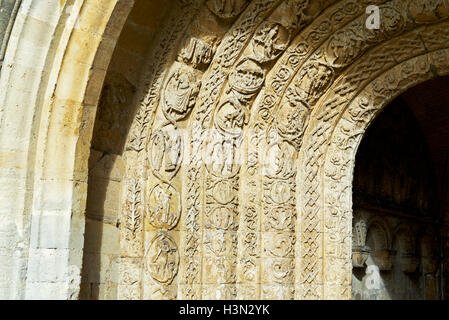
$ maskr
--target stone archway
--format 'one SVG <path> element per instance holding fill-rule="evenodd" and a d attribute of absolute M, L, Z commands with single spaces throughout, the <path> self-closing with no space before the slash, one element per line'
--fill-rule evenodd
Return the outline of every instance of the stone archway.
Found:
<path fill-rule="evenodd" d="M 357 151 L 352 186 L 353 239 L 352 254 L 353 263 L 352 278 L 352 299 L 440 299 L 442 291 L 442 269 L 440 263 L 443 253 L 440 238 L 445 236 L 441 229 L 444 216 L 444 198 L 439 191 L 442 179 L 439 173 L 444 167 L 436 154 L 446 152 L 445 123 L 447 111 L 445 102 L 447 77 L 438 77 L 411 88 L 390 103 L 375 118 L 364 135 Z M 427 241 L 428 253 L 422 252 L 422 244 L 428 236 L 435 237 L 435 241 Z M 440 96 L 439 100 L 426 98 L 431 96 Z M 375 217 L 381 224 L 371 223 Z M 437 126 L 432 121 L 441 121 Z M 434 114 L 427 114 L 431 109 Z"/>
<path fill-rule="evenodd" d="M 355 162 L 355 154 L 364 132 L 377 113 L 395 97 L 407 89 L 434 77 L 433 68 L 437 68 L 439 75 L 446 75 L 448 71 L 448 49 L 443 50 L 416 57 L 410 60 L 398 65 L 371 82 L 358 96 L 354 98 L 342 115 L 335 129 L 329 144 L 329 148 L 325 155 L 325 161 L 323 165 L 323 210 L 324 218 L 332 227 L 325 230 L 324 244 L 330 250 L 325 252 L 324 261 L 331 264 L 332 259 L 340 252 L 344 252 L 347 260 L 351 255 L 351 241 L 336 241 L 332 238 L 332 234 L 347 230 L 351 235 L 352 197 L 352 175 Z M 344 284 L 348 285 L 347 278 L 351 268 L 347 268 L 345 273 L 340 273 L 341 278 L 334 282 L 329 282 L 330 286 L 334 286 L 335 290 L 343 290 Z M 346 265 L 349 260 L 340 262 Z M 330 223 L 335 220 L 335 225 Z"/>
<path fill-rule="evenodd" d="M 104 79 L 117 72 L 137 89 L 130 99 L 118 96 L 119 108 L 129 102 L 136 111 L 124 144 L 124 173 L 118 179 L 120 215 L 113 227 L 121 239 L 113 250 L 120 264 L 111 276 L 119 298 L 134 299 L 176 298 L 195 299 L 311 299 L 350 298 L 351 183 L 354 154 L 366 128 L 379 109 L 404 89 L 448 71 L 448 11 L 444 0 L 429 0 L 424 7 L 421 0 L 343 0 L 339 1 L 279 0 L 178 0 L 164 7 L 165 25 L 129 31 L 147 18 L 137 14 L 126 24 L 129 15 L 147 0 L 83 1 L 33 1 L 23 2 L 11 36 L 1 75 L 0 143 L 1 147 L 2 209 L 5 219 L 0 227 L 8 234 L 0 239 L 4 248 L 12 243 L 17 252 L 8 251 L 6 273 L 15 279 L 2 286 L 2 296 L 33 298 L 78 298 L 82 260 L 90 254 L 83 244 L 92 240 L 85 236 L 87 191 L 96 187 L 94 178 L 88 181 L 93 129 L 105 119 L 95 120 Z M 378 4 L 382 19 L 379 30 L 366 29 L 366 6 Z M 146 41 L 116 47 L 121 31 L 124 40 L 142 32 Z M 110 66 L 111 55 L 119 55 L 124 66 L 115 69 Z M 101 248 L 95 254 L 110 254 Z M 36 44 L 36 31 L 42 36 Z"/>
<path fill-rule="evenodd" d="M 351 270 L 351 176 L 347 174 L 352 170 L 349 152 L 354 149 L 363 133 L 363 122 L 376 112 L 372 106 L 384 105 L 404 88 L 445 72 L 447 61 L 447 15 L 442 2 L 431 3 L 435 8 L 417 6 L 416 1 L 376 1 L 384 19 L 378 31 L 366 30 L 365 1 L 325 1 L 313 6 L 307 1 L 253 1 L 245 9 L 226 33 L 216 49 L 213 42 L 188 34 L 180 48 L 172 48 L 160 71 L 143 91 L 144 98 L 132 127 L 127 146 L 127 170 L 124 188 L 122 220 L 121 241 L 122 258 L 119 289 L 122 298 L 206 298 L 349 299 Z M 166 155 L 154 153 L 156 142 L 182 128 L 186 129 L 179 139 L 164 141 L 163 148 L 184 145 L 183 152 L 174 152 L 176 161 L 167 167 Z M 154 212 L 145 212 L 156 197 L 155 192 L 181 196 L 167 198 L 176 211 L 167 210 L 164 220 Z M 218 166 L 204 164 L 209 142 L 213 141 L 210 151 L 223 157 Z M 165 90 L 183 97 L 182 107 L 177 111 L 166 98 Z M 271 30 L 278 36 L 268 49 L 260 47 L 261 39 Z M 272 167 L 262 160 L 273 155 L 283 165 Z M 372 101 L 368 99 L 367 88 L 382 92 Z M 192 48 L 188 44 L 200 45 L 202 49 L 185 56 Z M 156 248 L 165 254 L 159 265 L 159 255 L 152 255 Z M 187 86 L 184 92 L 178 91 L 181 78 Z M 165 163 L 155 169 L 153 157 Z M 346 127 L 347 118 L 353 126 Z M 233 122 L 223 121 L 232 116 Z"/>

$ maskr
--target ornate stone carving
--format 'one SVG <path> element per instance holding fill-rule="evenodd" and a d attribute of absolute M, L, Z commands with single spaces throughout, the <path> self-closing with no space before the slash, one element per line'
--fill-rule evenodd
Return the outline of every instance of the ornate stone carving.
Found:
<path fill-rule="evenodd" d="M 373 108 L 379 108 L 385 104 L 385 101 L 389 101 L 394 94 L 403 90 L 404 86 L 409 86 L 417 81 L 422 81 L 429 78 L 429 70 L 425 67 L 428 63 L 427 58 L 420 57 L 412 62 L 413 70 L 406 75 L 401 73 L 407 68 L 404 63 L 396 68 L 387 73 L 391 80 L 380 85 L 375 88 L 384 88 L 384 90 L 373 90 L 370 86 L 361 96 L 356 99 L 351 95 L 350 101 L 352 101 L 351 105 L 346 111 L 345 115 L 335 130 L 333 141 L 336 145 L 341 145 L 341 158 L 350 159 L 355 155 L 356 146 L 360 139 L 360 127 L 366 128 L 368 124 L 374 115 Z M 325 189 L 326 198 L 332 193 L 340 192 L 346 189 L 351 180 L 350 176 L 351 168 L 343 160 L 338 166 L 338 170 L 331 170 L 334 172 L 340 172 L 340 178 L 337 180 L 326 179 L 326 184 L 331 187 Z M 350 212 L 351 205 L 348 197 L 344 196 L 340 205 L 341 210 L 347 210 Z M 328 108 L 332 106 L 339 107 L 333 98 L 332 104 L 325 106 Z M 335 155 L 335 150 L 332 146 L 329 150 L 329 154 Z M 409 82 L 404 80 L 412 75 L 413 80 Z M 384 67 L 388 68 L 389 64 L 386 60 Z M 386 77 L 382 76 L 378 81 L 383 81 Z M 372 65 L 372 61 L 367 62 L 366 66 Z M 319 133 L 324 134 L 321 126 Z M 345 99 L 342 106 L 349 101 Z M 348 92 L 347 84 L 344 91 Z M 361 117 L 354 117 L 350 115 L 358 115 Z M 327 161 L 330 162 L 331 158 L 330 155 Z M 341 136 L 346 136 L 346 139 L 342 139 Z M 360 69 L 358 74 L 363 74 Z M 365 99 L 365 103 L 360 103 Z M 332 118 L 330 116 L 327 121 Z M 326 244 L 330 240 L 326 240 Z M 343 143 L 340 142 L 347 141 Z"/>
<path fill-rule="evenodd" d="M 201 161 L 204 157 L 205 141 L 214 141 L 222 146 L 216 145 L 208 149 L 222 148 L 224 144 L 220 139 L 204 139 L 206 130 L 210 129 L 216 102 L 220 100 L 220 94 L 224 89 L 229 72 L 250 39 L 256 28 L 277 4 L 276 0 L 257 0 L 250 3 L 251 7 L 244 19 L 239 20 L 231 29 L 228 37 L 224 37 L 218 48 L 209 70 L 205 75 L 196 110 L 192 123 L 192 150 L 188 173 L 188 195 L 186 212 L 188 223 L 188 228 L 194 230 L 200 230 L 200 224 L 202 220 L 201 214 L 202 210 L 201 205 L 205 190 L 202 190 Z M 188 279 L 188 287 L 191 293 L 194 289 L 191 284 L 195 282 L 201 282 L 198 264 L 200 254 L 198 250 L 192 250 L 192 244 L 198 244 L 201 238 L 200 234 L 194 232 L 190 237 L 189 244 L 186 249 L 193 262 L 189 266 L 193 271 Z M 235 284 L 230 285 L 204 286 L 201 294 L 203 298 L 212 297 L 216 299 L 224 297 L 232 298 L 237 296 Z M 239 170 L 239 165 L 226 167 L 225 177 L 234 176 Z M 206 161 L 207 172 L 213 172 L 210 167 Z M 233 140 L 228 146 L 234 147 L 237 142 Z M 236 204 L 226 206 L 236 210 Z M 207 201 L 214 203 L 209 197 Z M 214 172 L 211 176 L 217 176 Z M 210 196 L 210 190 L 206 193 Z M 212 177 L 208 176 L 206 181 Z M 222 171 L 219 165 L 218 169 Z M 211 208 L 206 211 L 210 212 Z"/>
<path fill-rule="evenodd" d="M 120 275 L 121 281 L 119 285 L 118 292 L 118 298 L 124 300 L 136 300 L 141 299 L 141 285 L 140 281 L 141 276 L 140 259 L 132 258 L 120 258 Z"/>
<path fill-rule="evenodd" d="M 295 84 L 294 88 L 287 90 L 287 99 L 292 103 L 297 103 L 302 101 L 312 107 L 329 87 L 333 81 L 335 76 L 335 72 L 333 68 L 326 64 L 319 61 L 313 60 L 306 64 L 305 65 L 299 74 L 300 78 L 299 82 Z"/>
<path fill-rule="evenodd" d="M 420 23 L 424 23 L 434 21 L 436 17 L 445 17 L 449 16 L 449 7 L 446 0 L 430 0 L 426 1 L 414 0 L 409 0 L 408 3 L 408 9 L 411 15 L 414 20 Z"/>
<path fill-rule="evenodd" d="M 296 211 L 290 207 L 282 206 L 278 206 L 273 208 L 271 212 L 268 216 L 264 225 L 264 230 L 290 231 L 293 231 L 295 227 L 296 215 Z"/>
<path fill-rule="evenodd" d="M 366 246 L 367 227 L 366 223 L 364 219 L 359 219 L 354 223 L 353 232 L 352 260 L 353 267 L 358 268 L 363 268 L 368 257 L 371 251 L 369 247 Z"/>
<path fill-rule="evenodd" d="M 205 145 L 203 158 L 208 172 L 218 177 L 227 178 L 235 176 L 240 168 L 240 157 L 237 152 L 238 142 L 234 139 L 230 139 L 225 137 L 216 131 L 212 131 L 210 141 Z M 234 110 L 232 106 L 228 111 Z M 236 133 L 240 127 L 236 127 Z M 222 115 L 224 116 L 225 112 L 223 111 Z M 226 123 L 230 124 L 233 122 L 228 122 Z"/>
<path fill-rule="evenodd" d="M 304 212 L 305 217 L 316 210 L 320 210 L 319 201 L 317 202 L 316 192 L 319 192 L 320 184 L 315 177 L 319 177 L 321 168 L 321 164 L 316 162 L 323 156 L 323 151 L 327 148 L 328 144 L 326 138 L 327 132 L 338 132 L 339 127 L 334 131 L 333 119 L 338 119 L 339 112 L 338 109 L 347 105 L 351 99 L 347 97 L 352 95 L 351 93 L 355 94 L 355 90 L 350 85 L 349 88 L 345 77 L 341 90 L 341 97 L 335 96 L 336 90 L 332 90 L 329 94 L 329 102 L 324 104 L 321 112 L 317 112 L 316 119 L 320 119 L 317 124 L 310 128 L 309 134 L 314 135 L 307 141 L 313 141 L 313 144 L 309 144 L 304 150 L 304 154 L 311 153 L 317 155 L 309 157 L 304 163 L 308 166 L 305 170 L 305 181 L 311 181 L 311 183 L 306 182 L 307 186 L 303 191 L 307 196 L 303 200 L 305 204 Z M 330 177 L 326 182 L 326 194 L 333 194 L 343 192 L 346 188 L 337 189 L 333 186 L 341 186 L 343 180 L 345 185 L 349 181 L 347 173 L 351 167 L 347 165 L 347 161 L 341 161 L 342 166 L 338 168 L 343 174 L 340 180 L 334 180 Z M 342 132 L 351 133 L 350 142 L 350 146 L 355 141 L 359 141 L 357 135 L 361 131 L 352 129 L 349 132 L 347 128 L 341 128 Z M 341 209 L 340 218 L 343 213 L 350 212 L 350 205 L 347 206 L 348 201 L 344 200 L 344 206 L 338 205 Z M 383 97 L 373 103 L 377 105 L 386 99 L 391 97 L 391 91 L 386 91 Z M 423 68 L 417 68 L 422 70 L 416 77 L 421 79 L 425 77 Z M 334 148 L 330 148 L 329 155 L 335 152 Z M 321 208 L 326 211 L 332 208 L 329 204 L 329 208 Z M 358 74 L 365 78 L 360 69 Z M 389 65 L 386 60 L 383 65 Z M 348 199 L 345 195 L 341 199 Z M 370 70 L 367 62 L 367 69 L 364 70 Z M 371 60 L 369 66 L 373 65 Z M 364 109 L 371 109 L 371 106 Z M 306 222 L 307 218 L 301 221 Z M 316 150 L 321 148 L 321 152 Z M 326 238 L 325 243 L 329 242 Z M 349 148 L 347 144 L 345 148 Z M 345 124 L 345 121 L 340 122 Z M 349 159 L 345 157 L 342 159 Z M 329 162 L 331 157 L 329 156 Z"/>
<path fill-rule="evenodd" d="M 261 298 L 265 300 L 275 300 L 277 299 L 290 300 L 294 299 L 295 291 L 294 287 L 292 286 L 272 285 L 266 286 L 262 285 L 262 289 Z"/>
<path fill-rule="evenodd" d="M 243 125 L 248 118 L 247 114 L 248 112 L 240 102 L 235 99 L 230 99 L 219 106 L 216 110 L 215 116 L 214 118 L 216 127 L 224 133 L 233 136 L 237 137 L 241 135 Z"/>
<path fill-rule="evenodd" d="M 337 67 L 341 67 L 345 66 L 349 63 L 359 55 L 361 50 L 361 38 L 357 35 L 355 31 L 351 29 L 345 29 L 340 31 L 333 36 L 328 43 L 327 52 L 328 62 L 332 64 L 332 66 Z"/>
<path fill-rule="evenodd" d="M 178 121 L 184 119 L 188 114 L 192 107 L 193 107 L 200 88 L 200 83 L 193 72 L 184 67 L 177 68 L 169 76 L 164 88 L 162 99 L 162 110 L 164 113 L 165 117 L 171 121 Z"/>
<path fill-rule="evenodd" d="M 149 143 L 149 157 L 150 167 L 155 176 L 162 178 L 171 179 L 178 171 L 181 163 L 183 147 L 181 132 L 173 124 L 167 124 L 156 130 L 155 131 L 152 136 Z"/>
<path fill-rule="evenodd" d="M 147 259 L 147 267 L 152 278 L 160 284 L 169 285 L 177 275 L 179 263 L 179 255 L 178 248 L 173 238 L 165 232 L 160 232 L 151 241 L 146 255 Z"/>
<path fill-rule="evenodd" d="M 264 246 L 265 250 L 272 256 L 281 258 L 294 257 L 294 251 L 296 239 L 295 235 L 286 233 L 278 233 L 274 234 L 268 233 L 264 238 L 265 243 Z"/>
<path fill-rule="evenodd" d="M 207 7 L 215 14 L 219 17 L 225 19 L 233 18 L 237 16 L 245 9 L 248 4 L 248 0 L 207 0 L 206 3 Z"/>
<path fill-rule="evenodd" d="M 212 212 L 206 216 L 206 227 L 210 227 L 223 230 L 228 230 L 236 228 L 236 222 L 234 217 L 235 215 L 233 211 L 227 207 L 223 206 L 220 206 L 210 211 Z"/>
<path fill-rule="evenodd" d="M 270 197 L 275 203 L 280 204 L 286 203 L 291 197 L 292 196 L 290 187 L 286 182 L 282 181 L 277 181 L 272 184 L 271 188 Z"/>
<path fill-rule="evenodd" d="M 178 56 L 177 60 L 185 63 L 192 66 L 193 68 L 203 70 L 210 64 L 215 53 L 216 47 L 216 43 L 218 40 L 216 36 L 209 36 L 203 40 L 201 37 L 190 34 L 186 34 L 184 42 L 182 48 Z"/>
<path fill-rule="evenodd" d="M 213 230 L 206 230 L 204 237 L 204 246 L 206 255 L 221 256 L 228 256 L 237 257 L 237 233 L 229 233 L 221 232 L 217 233 Z"/>
<path fill-rule="evenodd" d="M 145 73 L 144 86 L 141 100 L 139 101 L 140 105 L 135 116 L 134 122 L 128 135 L 127 150 L 132 150 L 140 153 L 144 149 L 148 139 L 147 135 L 152 133 L 151 126 L 154 115 L 162 95 L 165 74 L 172 62 L 170 58 L 176 48 L 177 39 L 183 35 L 194 14 L 197 10 L 195 6 L 186 5 L 183 11 L 182 15 L 176 14 L 172 14 L 167 20 L 165 31 L 160 40 L 158 50 L 155 50 L 151 57 L 155 63 L 149 66 L 148 71 Z"/>
<path fill-rule="evenodd" d="M 225 180 L 221 181 L 219 181 L 214 187 L 213 192 L 214 198 L 219 204 L 224 205 L 228 204 L 230 202 L 235 199 L 234 189 L 231 183 Z"/>
<path fill-rule="evenodd" d="M 128 136 L 127 153 L 129 175 L 142 180 L 142 193 L 145 199 L 145 220 L 150 224 L 144 224 L 164 231 L 160 235 L 155 237 L 148 249 L 144 251 L 143 234 L 139 234 L 139 243 L 132 245 L 134 249 L 133 254 L 143 260 L 139 265 L 145 276 L 134 280 L 138 283 L 145 299 L 171 299 L 176 297 L 177 284 L 172 284 L 178 270 L 179 254 L 175 240 L 165 232 L 175 227 L 180 218 L 182 190 L 176 190 L 180 184 L 170 182 L 179 171 L 183 154 L 183 141 L 176 121 L 185 120 L 193 106 L 200 87 L 196 71 L 185 65 L 171 60 L 180 53 L 175 51 L 197 11 L 197 2 L 181 0 L 182 9 L 176 5 L 166 20 L 165 32 L 155 39 L 158 43 L 148 58 L 149 63 L 144 66 L 146 70 L 143 80 L 143 85 L 138 93 L 141 100 Z M 143 180 L 152 181 L 144 187 Z M 153 183 L 155 177 L 159 182 Z"/>
<path fill-rule="evenodd" d="M 181 195 L 175 188 L 175 187 L 166 183 L 162 183 L 154 186 L 148 193 L 146 203 L 146 214 L 151 225 L 156 228 L 166 230 L 171 230 L 176 226 L 179 220 L 181 212 Z"/>
<path fill-rule="evenodd" d="M 293 143 L 299 149 L 304 132 L 307 124 L 310 113 L 308 106 L 304 102 L 295 104 L 289 101 L 282 104 L 280 108 L 278 117 L 276 123 L 278 130 L 280 136 Z"/>
<path fill-rule="evenodd" d="M 405 29 L 406 23 L 404 18 L 399 9 L 391 5 L 385 5 L 380 7 L 382 17 L 381 22 L 380 29 L 372 31 L 363 26 L 365 20 L 356 20 L 347 28 L 340 30 L 333 35 L 327 43 L 326 52 L 326 62 L 330 65 L 336 68 L 342 68 L 348 65 L 361 55 L 368 47 L 374 43 L 382 41 L 386 38 L 391 37 Z"/>
<path fill-rule="evenodd" d="M 264 63 L 276 59 L 280 54 L 286 50 L 291 38 L 291 34 L 290 31 L 280 24 L 271 22 L 265 22 L 259 27 L 254 36 L 252 42 L 252 49 L 255 60 L 261 63 Z"/>
<path fill-rule="evenodd" d="M 240 62 L 230 74 L 229 77 L 229 83 L 231 87 L 238 92 L 244 94 L 252 94 L 258 91 L 261 87 L 264 81 L 265 77 L 265 72 L 258 63 L 250 59 L 245 59 Z"/>
<path fill-rule="evenodd" d="M 282 258 L 269 259 L 267 258 L 264 262 L 266 268 L 264 274 L 264 278 L 269 281 L 279 284 L 293 284 L 294 266 L 294 259 L 280 259 Z"/>
<path fill-rule="evenodd" d="M 154 117 L 156 130 L 143 130 L 152 134 L 148 144 L 150 169 L 160 181 L 146 191 L 146 201 L 153 204 L 147 213 L 153 227 L 170 231 L 176 226 L 179 215 L 173 208 L 182 205 L 178 195 L 183 191 L 182 200 L 186 203 L 180 243 L 183 260 L 182 275 L 179 290 L 185 298 L 234 298 L 240 295 L 240 285 L 244 296 L 254 291 L 258 296 L 314 298 L 347 295 L 348 285 L 344 273 L 349 266 L 339 262 L 329 263 L 329 256 L 338 257 L 350 264 L 351 225 L 350 220 L 350 188 L 340 189 L 340 181 L 350 181 L 351 162 L 342 153 L 364 134 L 360 129 L 375 111 L 372 103 L 361 103 L 349 111 L 337 128 L 337 122 L 354 95 L 372 78 L 394 66 L 396 55 L 404 54 L 399 50 L 393 52 L 395 58 L 371 54 L 375 65 L 358 58 L 375 44 L 401 32 L 404 24 L 393 14 L 387 17 L 385 28 L 377 35 L 356 34 L 354 38 L 361 37 L 360 51 L 350 53 L 351 48 L 342 47 L 338 36 L 331 45 L 326 39 L 341 26 L 348 26 L 348 33 L 353 35 L 355 23 L 351 26 L 350 19 L 358 16 L 363 5 L 352 1 L 337 3 L 309 28 L 299 35 L 290 49 L 286 47 L 294 35 L 283 24 L 263 19 L 275 10 L 274 1 L 255 0 L 246 14 L 231 29 L 218 48 L 216 56 L 212 59 L 211 48 L 199 39 L 191 39 L 177 58 L 194 67 L 211 64 L 202 81 L 203 85 L 190 123 L 189 166 L 179 170 L 182 157 L 183 141 L 176 136 L 179 121 L 186 119 L 195 104 L 196 75 L 187 67 L 177 69 L 166 77 L 160 106 L 163 113 Z M 230 18 L 244 1 L 207 1 L 208 8 L 222 18 Z M 156 261 L 151 273 L 157 283 L 172 283 L 176 275 L 174 271 L 164 271 L 164 262 L 151 253 L 151 259 Z M 168 237 L 151 243 L 154 249 L 157 241 L 166 246 L 171 266 L 179 264 L 175 239 Z M 240 157 L 254 145 L 255 149 L 247 163 L 247 172 L 241 169 Z M 261 130 L 245 141 L 246 124 L 254 119 L 253 127 Z M 352 255 L 356 265 L 363 265 L 367 249 L 360 245 L 359 257 Z M 270 158 L 266 166 L 258 166 L 255 159 L 260 153 Z M 271 137 L 261 143 L 272 131 L 279 135 L 278 143 L 271 143 Z M 332 267 L 336 273 L 335 278 L 325 273 L 323 265 Z M 344 69 L 356 61 L 360 70 L 348 72 Z M 262 241 L 262 232 L 271 232 L 273 241 Z M 317 6 L 317 15 L 330 1 L 322 1 Z M 185 190 L 177 191 L 170 183 L 178 171 L 174 185 Z M 300 174 L 296 178 L 296 161 L 300 161 Z M 308 141 L 306 149 L 302 147 L 304 135 Z M 257 281 L 262 278 L 269 284 L 260 285 Z M 253 98 L 260 106 L 251 108 Z M 214 133 L 210 136 L 204 133 L 211 128 Z M 328 140 L 331 136 L 335 139 L 331 145 Z M 301 212 L 301 219 L 296 219 L 297 212 Z M 285 51 L 279 62 L 274 61 Z M 145 124 L 151 118 L 146 113 Z M 138 144 L 132 150 L 141 150 Z M 255 96 L 262 88 L 263 94 Z M 380 95 L 388 97 L 389 92 Z"/>
<path fill-rule="evenodd" d="M 266 174 L 271 177 L 286 178 L 290 177 L 294 174 L 295 170 L 295 164 L 297 156 L 296 151 L 287 141 L 281 141 L 277 136 L 277 131 L 274 130 L 270 131 L 271 139 L 272 143 L 268 147 L 265 169 Z"/>
<path fill-rule="evenodd" d="M 142 225 L 142 218 L 143 220 L 142 211 L 141 187 L 138 180 L 131 180 L 128 185 L 127 195 L 125 207 L 126 212 L 127 212 L 125 224 L 126 229 L 129 230 L 131 237 L 133 238 L 141 227 Z"/>

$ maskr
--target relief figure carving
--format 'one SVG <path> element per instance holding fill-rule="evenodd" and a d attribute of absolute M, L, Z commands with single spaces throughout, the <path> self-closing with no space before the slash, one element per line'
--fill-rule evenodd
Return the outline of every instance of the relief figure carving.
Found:
<path fill-rule="evenodd" d="M 222 135 L 218 131 L 214 130 L 211 135 L 211 137 L 204 150 L 204 154 L 203 158 L 208 171 L 218 177 L 229 178 L 237 174 L 240 168 L 239 158 L 237 150 L 237 141 L 233 138 L 227 138 Z"/>
<path fill-rule="evenodd" d="M 173 124 L 168 124 L 155 131 L 150 140 L 149 147 L 149 160 L 152 171 L 158 178 L 167 177 L 170 179 L 176 174 L 180 166 L 182 155 L 182 138 L 181 133 Z"/>
<path fill-rule="evenodd" d="M 282 52 L 286 50 L 291 38 L 290 31 L 281 25 L 282 24 L 266 22 L 257 30 L 255 35 L 253 39 L 252 48 L 255 60 L 261 63 L 267 62 L 276 59 Z"/>
<path fill-rule="evenodd" d="M 270 140 L 270 144 L 268 148 L 267 155 L 266 159 L 267 159 L 265 171 L 266 171 L 267 176 L 285 179 L 293 175 L 295 171 L 295 164 L 297 156 L 296 151 L 289 143 L 280 139 L 278 134 L 276 130 L 270 130 L 269 134 Z"/>
<path fill-rule="evenodd" d="M 187 63 L 191 64 L 194 68 L 203 67 L 209 65 L 212 60 L 213 56 L 215 52 L 213 44 L 209 43 L 202 39 L 194 37 L 190 37 L 190 38 L 186 40 L 186 43 L 180 54 L 178 59 Z"/>
<path fill-rule="evenodd" d="M 248 112 L 246 108 L 235 99 L 230 99 L 221 105 L 217 110 L 215 114 L 215 123 L 216 127 L 224 133 L 234 136 L 240 136 L 243 126 L 248 118 L 247 114 Z"/>
<path fill-rule="evenodd" d="M 150 223 L 153 227 L 168 230 L 173 229 L 178 223 L 181 212 L 181 198 L 180 194 L 173 186 L 166 183 L 162 183 L 154 186 L 147 195 L 147 215 Z"/>
<path fill-rule="evenodd" d="M 177 246 L 173 238 L 165 232 L 161 232 L 153 238 L 148 249 L 147 258 L 147 266 L 151 276 L 153 279 L 162 284 L 169 285 L 177 275 L 179 263 L 179 255 Z"/>
<path fill-rule="evenodd" d="M 162 99 L 162 110 L 166 118 L 172 122 L 181 120 L 185 118 L 193 107 L 200 88 L 200 83 L 193 72 L 184 67 L 180 67 L 171 73 L 166 83 Z"/>
<path fill-rule="evenodd" d="M 238 64 L 234 70 L 230 73 L 229 78 L 229 82 L 231 87 L 238 92 L 242 94 L 253 94 L 259 90 L 262 86 L 264 82 L 265 78 L 265 72 L 258 63 L 250 59 L 245 59 L 238 63 Z"/>

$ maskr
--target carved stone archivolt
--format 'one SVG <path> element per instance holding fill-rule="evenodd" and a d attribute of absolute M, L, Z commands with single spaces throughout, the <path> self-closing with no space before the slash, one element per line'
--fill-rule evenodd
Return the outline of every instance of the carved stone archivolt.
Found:
<path fill-rule="evenodd" d="M 372 89 L 364 91 L 363 96 L 353 100 L 354 109 L 349 108 L 346 112 L 348 117 L 341 120 L 340 125 L 345 125 L 345 129 L 340 131 L 338 127 L 333 131 L 341 135 L 335 135 L 333 145 L 345 147 L 332 149 L 328 151 L 342 150 L 338 152 L 349 152 L 351 149 L 351 156 L 346 155 L 339 158 L 354 159 L 355 155 L 355 148 L 354 143 L 357 143 L 361 137 L 359 128 L 351 131 L 348 126 L 350 122 L 355 123 L 356 128 L 360 125 L 359 116 L 366 117 L 371 120 L 374 116 L 373 105 L 380 106 L 382 102 L 389 101 L 394 94 L 398 94 L 398 90 L 402 91 L 404 87 L 397 88 L 398 85 L 409 87 L 419 82 L 424 81 L 430 77 L 430 67 L 429 56 L 424 55 L 409 62 L 411 63 L 406 62 L 383 75 L 379 80 L 375 81 L 372 85 L 382 89 L 383 93 L 388 95 L 376 99 L 370 95 L 378 90 Z M 336 179 L 330 179 L 326 182 L 333 188 L 325 191 L 328 198 L 331 193 L 340 192 L 344 195 L 344 190 L 350 189 L 350 180 L 345 179 L 353 166 L 353 162 L 350 166 L 346 165 L 337 170 L 331 170 L 335 172 L 347 173 Z M 350 198 L 345 196 L 340 199 L 344 200 L 342 208 L 350 213 Z M 379 253 L 379 258 L 388 259 L 392 252 L 387 249 Z M 350 140 L 342 138 L 342 134 L 350 133 L 356 137 L 349 136 Z M 383 86 L 378 86 L 379 81 L 386 81 Z M 345 162 L 335 162 L 337 166 L 342 166 Z M 335 202 L 330 202 L 331 207 L 335 209 Z M 414 66 L 410 71 L 409 66 L 412 65 Z M 354 146 L 348 149 L 349 145 Z M 356 108 L 359 108 L 356 113 Z M 409 82 L 405 81 L 407 78 Z M 356 103 L 358 107 L 355 107 Z"/>
<path fill-rule="evenodd" d="M 343 299 L 351 297 L 351 266 L 363 267 L 368 254 L 377 252 L 378 258 L 388 261 L 387 255 L 392 253 L 391 242 L 374 250 L 366 246 L 371 224 L 352 220 L 352 172 L 357 147 L 368 125 L 384 105 L 402 91 L 433 76 L 430 65 L 441 75 L 449 71 L 447 44 L 447 22 L 439 22 L 448 16 L 431 15 L 430 9 L 416 8 L 414 1 L 377 1 L 383 18 L 380 30 L 372 31 L 364 27 L 366 6 L 374 1 L 322 1 L 312 6 L 310 1 L 238 0 L 208 0 L 206 4 L 215 21 L 229 24 L 227 35 L 217 39 L 200 35 L 193 28 L 181 34 L 179 23 L 170 35 L 178 37 L 181 47 L 173 48 L 166 44 L 171 57 L 164 66 L 153 66 L 154 74 L 136 117 L 127 146 L 129 179 L 123 217 L 130 221 L 120 232 L 130 234 L 137 242 L 122 239 L 122 251 L 137 247 L 135 257 L 141 259 L 144 276 L 136 280 L 148 297 L 198 299 L 246 299 L 261 298 L 284 299 Z M 416 19 L 402 13 L 409 7 Z M 407 249 L 403 253 L 404 261 L 411 251 Z M 358 235 L 353 246 L 353 232 Z"/>

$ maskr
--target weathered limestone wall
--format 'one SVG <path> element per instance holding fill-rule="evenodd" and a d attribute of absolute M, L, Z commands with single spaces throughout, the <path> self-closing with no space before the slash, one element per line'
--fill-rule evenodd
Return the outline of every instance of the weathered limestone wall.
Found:
<path fill-rule="evenodd" d="M 87 193 L 87 161 L 89 153 L 90 137 L 93 127 L 95 108 L 112 51 L 133 1 L 40 1 L 24 0 L 21 4 L 7 48 L 0 81 L 1 90 L 0 129 L 2 204 L 1 209 L 4 250 L 2 269 L 2 298 L 45 298 L 68 299 L 78 297 L 84 235 L 85 200 Z M 107 38 L 112 41 L 101 41 Z"/>
<path fill-rule="evenodd" d="M 0 194 L 1 200 L 2 262 L 1 298 L 23 298 L 25 294 L 25 279 L 28 257 L 32 195 L 33 183 L 31 178 L 34 172 L 33 163 L 29 160 L 34 157 L 33 144 L 33 136 L 38 132 L 33 132 L 33 119 L 39 109 L 35 107 L 40 85 L 38 78 L 48 79 L 49 68 L 44 65 L 48 56 L 55 55 L 55 49 L 51 47 L 51 35 L 55 30 L 58 20 L 58 16 L 54 14 L 54 7 L 42 5 L 38 6 L 31 1 L 24 1 L 17 16 L 16 21 L 9 40 L 0 80 L 1 93 L 0 122 L 1 170 L 0 177 L 2 190 Z"/>

